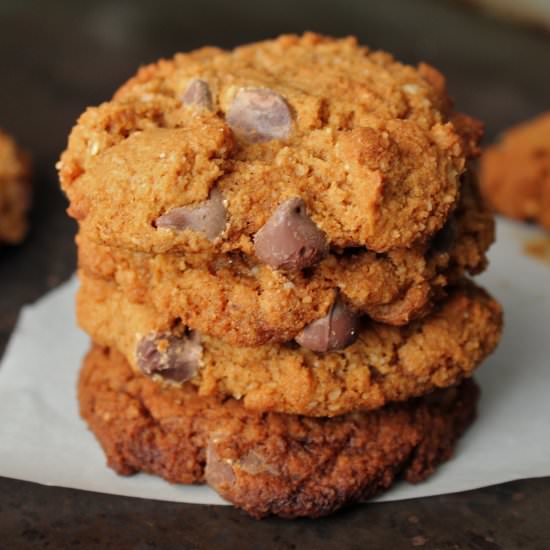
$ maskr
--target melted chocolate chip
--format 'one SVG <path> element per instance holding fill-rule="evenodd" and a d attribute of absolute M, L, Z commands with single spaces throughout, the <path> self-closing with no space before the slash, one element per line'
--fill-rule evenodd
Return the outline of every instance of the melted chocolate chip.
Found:
<path fill-rule="evenodd" d="M 213 240 L 224 231 L 226 224 L 226 212 L 221 192 L 218 188 L 214 188 L 211 192 L 208 200 L 195 206 L 188 206 L 175 208 L 170 210 L 155 220 L 156 227 L 177 230 L 191 229 L 191 230 L 204 233 L 209 240 Z"/>
<path fill-rule="evenodd" d="M 350 345 L 356 340 L 359 330 L 359 317 L 353 312 L 338 298 L 337 298 L 331 307 L 327 315 L 314 321 L 304 328 L 302 332 L 296 337 L 296 341 L 304 347 L 316 352 L 328 352 L 343 349 Z"/>
<path fill-rule="evenodd" d="M 277 465 L 269 463 L 261 453 L 251 449 L 242 457 L 238 460 L 229 461 L 221 458 L 216 448 L 216 437 L 214 436 L 208 443 L 206 453 L 206 461 L 204 475 L 207 483 L 223 495 L 224 491 L 229 489 L 236 483 L 236 472 L 242 472 L 253 476 L 267 474 L 274 476 L 281 474 Z"/>
<path fill-rule="evenodd" d="M 216 450 L 214 442 L 210 441 L 207 446 L 205 471 L 204 472 L 206 482 L 212 487 L 218 491 L 232 486 L 235 482 L 235 475 L 232 467 L 230 463 L 220 458 Z"/>
<path fill-rule="evenodd" d="M 198 370 L 202 352 L 199 335 L 195 332 L 191 332 L 187 335 L 177 337 L 170 333 L 153 333 L 143 338 L 138 344 L 136 353 L 138 366 L 143 373 L 150 376 L 158 375 L 167 380 L 180 383 L 184 382 L 192 378 Z"/>
<path fill-rule="evenodd" d="M 277 466 L 267 461 L 264 455 L 260 452 L 253 449 L 250 449 L 238 462 L 239 469 L 251 475 L 257 475 L 265 473 L 273 475 L 279 475 L 279 470 Z"/>
<path fill-rule="evenodd" d="M 213 103 L 212 100 L 212 96 L 208 85 L 206 81 L 199 79 L 192 79 L 189 83 L 185 91 L 182 96 L 182 101 L 184 105 L 189 106 L 203 108 L 208 110 L 212 110 Z"/>
<path fill-rule="evenodd" d="M 228 110 L 226 118 L 227 122 L 233 131 L 241 138 L 251 143 L 255 143 L 278 139 L 284 139 L 289 136 L 292 124 L 292 116 L 288 105 L 282 96 L 276 92 L 267 88 L 243 88 L 237 93 Z"/>
<path fill-rule="evenodd" d="M 307 215 L 304 201 L 299 198 L 292 198 L 281 204 L 267 222 L 255 235 L 254 242 L 256 256 L 261 260 L 273 268 L 292 271 L 303 269 L 320 261 L 327 251 L 327 244 L 323 233 Z"/>

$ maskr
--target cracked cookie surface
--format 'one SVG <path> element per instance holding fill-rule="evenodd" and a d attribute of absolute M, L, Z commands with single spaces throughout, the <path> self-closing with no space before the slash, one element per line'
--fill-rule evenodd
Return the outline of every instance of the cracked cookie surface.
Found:
<path fill-rule="evenodd" d="M 309 33 L 244 46 L 231 51 L 205 48 L 145 67 L 116 93 L 112 100 L 84 112 L 73 130 L 58 166 L 62 185 L 70 200 L 69 212 L 93 240 L 142 252 L 184 252 L 187 256 L 236 252 L 255 255 L 254 237 L 287 199 L 298 199 L 331 250 L 362 246 L 377 253 L 425 242 L 441 229 L 458 201 L 461 175 L 465 171 L 467 158 L 475 155 L 481 131 L 479 122 L 453 111 L 442 74 L 422 63 L 417 69 L 397 62 L 388 54 L 359 46 L 353 38 L 337 40 Z M 192 209 L 206 209 L 212 192 L 222 193 L 225 212 L 206 227 L 187 216 Z"/>
<path fill-rule="evenodd" d="M 354 502 L 361 501 L 389 488 L 396 478 L 403 478 L 410 482 L 419 482 L 432 473 L 437 465 L 451 457 L 456 440 L 474 419 L 478 394 L 477 386 L 470 379 L 456 387 L 437 391 L 426 397 L 367 413 L 355 413 L 329 419 L 318 419 L 273 413 L 261 414 L 248 412 L 238 401 L 199 396 L 194 386 L 164 387 L 132 371 L 121 354 L 94 345 L 84 361 L 79 380 L 80 412 L 103 448 L 109 465 L 119 474 L 128 475 L 142 471 L 160 476 L 173 483 L 208 483 L 226 499 L 258 518 L 273 514 L 285 517 L 322 516 Z"/>
<path fill-rule="evenodd" d="M 430 392 L 435 388 L 450 386 L 471 375 L 480 362 L 495 348 L 500 336 L 502 319 L 500 306 L 483 291 L 470 284 L 457 287 L 425 318 L 402 327 L 394 327 L 368 321 L 358 330 L 355 342 L 344 349 L 325 353 L 316 353 L 294 343 L 253 347 L 238 347 L 204 334 L 196 335 L 149 305 L 133 303 L 112 283 L 86 277 L 81 273 L 81 288 L 77 297 L 77 317 L 82 328 L 99 344 L 121 351 L 136 371 L 150 372 L 159 383 L 175 384 L 182 381 L 181 372 L 197 387 L 201 395 L 227 395 L 241 399 L 246 408 L 261 411 L 273 411 L 316 416 L 333 416 L 361 409 L 376 409 L 391 401 L 401 401 Z M 153 343 L 155 347 L 142 347 L 144 341 Z M 144 356 L 154 363 L 139 362 Z M 174 350 L 181 350 L 181 356 Z"/>

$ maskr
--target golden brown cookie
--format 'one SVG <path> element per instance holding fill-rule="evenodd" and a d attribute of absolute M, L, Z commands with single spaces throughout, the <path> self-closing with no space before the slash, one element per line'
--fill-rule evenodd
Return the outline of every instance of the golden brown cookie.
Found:
<path fill-rule="evenodd" d="M 81 273 L 81 287 L 77 299 L 77 314 L 80 325 L 98 344 L 115 348 L 123 353 L 135 370 L 143 372 L 161 382 L 176 384 L 189 380 L 197 387 L 201 395 L 227 395 L 242 399 L 244 406 L 252 410 L 285 412 L 313 416 L 333 416 L 360 409 L 376 409 L 391 401 L 401 401 L 455 384 L 472 373 L 497 344 L 501 330 L 501 310 L 499 305 L 483 291 L 469 284 L 457 288 L 425 318 L 403 327 L 394 327 L 369 321 L 358 327 L 355 342 L 339 351 L 318 352 L 307 349 L 316 335 L 308 335 L 310 342 L 292 343 L 254 347 L 237 347 L 207 335 L 188 330 L 148 304 L 134 304 L 113 284 L 86 276 Z"/>
<path fill-rule="evenodd" d="M 481 131 L 479 122 L 454 112 L 441 75 L 427 64 L 415 68 L 398 63 L 388 54 L 359 46 L 354 38 L 337 40 L 309 33 L 302 36 L 285 36 L 227 51 L 206 47 L 144 68 L 117 92 L 111 101 L 87 110 L 80 118 L 58 165 L 62 186 L 70 199 L 69 213 L 78 220 L 86 234 L 95 241 L 143 252 L 182 252 L 199 257 L 240 251 L 280 270 L 297 270 L 316 264 L 327 252 L 363 246 L 376 253 L 423 243 L 441 229 L 458 201 L 461 175 L 465 172 L 467 158 L 475 154 Z"/>
<path fill-rule="evenodd" d="M 304 272 L 282 273 L 242 255 L 232 254 L 214 257 L 206 264 L 193 265 L 192 258 L 171 254 L 151 256 L 97 244 L 81 233 L 78 238 L 80 269 L 89 276 L 116 282 L 131 301 L 151 303 L 158 309 L 196 330 L 240 346 L 252 346 L 293 340 L 306 325 L 327 314 L 338 294 L 355 312 L 389 324 L 402 325 L 429 312 L 433 299 L 438 297 L 447 285 L 457 281 L 467 272 L 473 274 L 481 272 L 486 264 L 485 252 L 494 238 L 494 218 L 479 197 L 476 182 L 464 182 L 458 209 L 430 244 L 378 254 L 362 249 L 327 256 L 319 264 Z"/>
<path fill-rule="evenodd" d="M 28 156 L 19 149 L 11 137 L 0 130 L 0 244 L 17 244 L 23 239 L 27 231 L 27 212 L 30 206 L 31 195 L 30 182 L 30 164 Z"/>
<path fill-rule="evenodd" d="M 486 150 L 482 156 L 480 174 L 483 193 L 498 212 L 515 219 L 532 221 L 550 229 L 550 112 L 510 129 L 504 133 L 500 141 Z"/>
<path fill-rule="evenodd" d="M 179 388 L 162 386 L 132 371 L 121 354 L 95 345 L 86 357 L 80 376 L 79 395 L 81 413 L 103 448 L 109 465 L 119 474 L 128 475 L 141 471 L 160 476 L 173 483 L 208 483 L 226 499 L 257 518 L 272 514 L 289 517 L 326 515 L 345 505 L 371 497 L 388 488 L 398 476 L 414 483 L 425 479 L 437 465 L 451 456 L 455 442 L 475 417 L 478 389 L 471 380 L 456 387 L 437 391 L 428 396 L 367 413 L 356 413 L 329 419 L 319 419 L 273 413 L 260 414 L 249 412 L 237 400 L 200 397 L 194 387 L 187 384 Z"/>

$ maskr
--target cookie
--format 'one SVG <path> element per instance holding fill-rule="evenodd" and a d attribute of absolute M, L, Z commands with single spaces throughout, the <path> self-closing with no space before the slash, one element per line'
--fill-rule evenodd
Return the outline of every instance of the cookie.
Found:
<path fill-rule="evenodd" d="M 483 193 L 495 210 L 511 218 L 534 222 L 550 230 L 550 112 L 510 129 L 504 133 L 500 141 L 488 148 L 482 156 L 480 173 Z"/>
<path fill-rule="evenodd" d="M 226 499 L 257 518 L 273 514 L 285 517 L 316 517 L 326 515 L 346 505 L 369 498 L 390 487 L 394 480 L 400 478 L 416 483 L 430 475 L 438 464 L 450 458 L 457 439 L 474 419 L 478 394 L 477 386 L 470 379 L 456 387 L 437 391 L 428 396 L 367 413 L 356 413 L 329 419 L 318 419 L 273 413 L 259 414 L 247 411 L 239 401 L 199 396 L 195 388 L 187 384 L 179 388 L 162 386 L 132 371 L 121 354 L 95 345 L 85 358 L 79 381 L 80 412 L 106 453 L 109 466 L 122 476 L 142 472 L 160 476 L 173 483 L 208 483 Z"/>
<path fill-rule="evenodd" d="M 89 276 L 116 282 L 129 299 L 138 303 L 147 302 L 191 328 L 239 346 L 253 346 L 292 340 L 309 324 L 326 315 L 338 295 L 354 312 L 388 324 L 403 325 L 428 313 L 434 299 L 439 296 L 447 285 L 457 281 L 467 272 L 473 274 L 481 272 L 486 264 L 485 251 L 494 239 L 494 221 L 491 213 L 480 199 L 476 182 L 465 182 L 458 208 L 444 227 L 429 244 L 410 249 L 400 249 L 380 254 L 361 249 L 339 255 L 330 254 L 309 270 L 285 274 L 239 254 L 229 254 L 212 258 L 206 265 L 194 265 L 191 258 L 170 254 L 152 256 L 97 244 L 81 232 L 78 238 L 80 269 Z"/>
<path fill-rule="evenodd" d="M 394 327 L 369 321 L 355 326 L 341 306 L 336 307 L 325 325 L 315 325 L 293 342 L 252 347 L 238 347 L 188 329 L 149 305 L 132 303 L 114 284 L 81 275 L 81 288 L 77 297 L 77 315 L 80 325 L 97 343 L 121 351 L 136 371 L 145 373 L 160 382 L 177 385 L 189 381 L 197 387 L 201 395 L 226 395 L 241 399 L 246 408 L 261 411 L 273 411 L 314 416 L 333 416 L 361 409 L 376 409 L 391 401 L 401 401 L 455 384 L 472 372 L 497 344 L 501 329 L 501 311 L 499 305 L 483 291 L 469 284 L 457 288 L 425 318 L 402 327 Z"/>
<path fill-rule="evenodd" d="M 27 212 L 30 206 L 31 193 L 30 184 L 30 163 L 27 154 L 20 150 L 11 137 L 0 130 L 0 244 L 16 244 L 22 241 L 27 232 L 28 227 L 27 220 Z"/>
<path fill-rule="evenodd" d="M 142 68 L 110 101 L 86 111 L 75 126 L 58 166 L 61 183 L 70 201 L 69 212 L 94 241 L 142 252 L 182 252 L 188 257 L 236 252 L 255 257 L 276 270 L 295 271 L 314 265 L 332 251 L 361 247 L 377 253 L 425 242 L 442 228 L 458 202 L 461 176 L 466 171 L 467 159 L 476 153 L 481 130 L 479 122 L 453 111 L 442 75 L 426 64 L 415 68 L 398 63 L 388 54 L 362 47 L 352 38 L 337 40 L 309 33 L 302 36 L 285 36 L 227 51 L 208 47 Z"/>

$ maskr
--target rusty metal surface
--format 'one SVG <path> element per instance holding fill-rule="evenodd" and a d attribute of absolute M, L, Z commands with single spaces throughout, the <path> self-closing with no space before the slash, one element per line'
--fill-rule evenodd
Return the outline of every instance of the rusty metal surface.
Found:
<path fill-rule="evenodd" d="M 86 105 L 101 102 L 142 63 L 208 43 L 226 47 L 286 32 L 300 32 L 307 29 L 339 35 L 356 34 L 364 43 L 391 51 L 407 62 L 428 61 L 447 74 L 450 89 L 461 109 L 486 121 L 489 140 L 507 126 L 550 107 L 550 35 L 536 29 L 517 27 L 485 17 L 461 5 L 443 0 L 387 0 L 383 2 L 321 0 L 262 2 L 224 2 L 220 0 L 91 2 L 3 0 L 0 5 L 0 125 L 15 135 L 35 156 L 37 196 L 31 235 L 22 247 L 0 250 L 0 354 L 4 349 L 20 308 L 67 278 L 75 268 L 74 225 L 64 214 L 65 201 L 58 189 L 54 167 L 71 125 Z M 235 509 L 153 502 L 42 486 L 0 478 L 0 548 L 10 548 L 209 548 L 345 548 L 532 549 L 550 549 L 550 479 L 527 480 L 460 494 L 393 503 L 363 505 L 317 521 L 252 520 Z"/>

